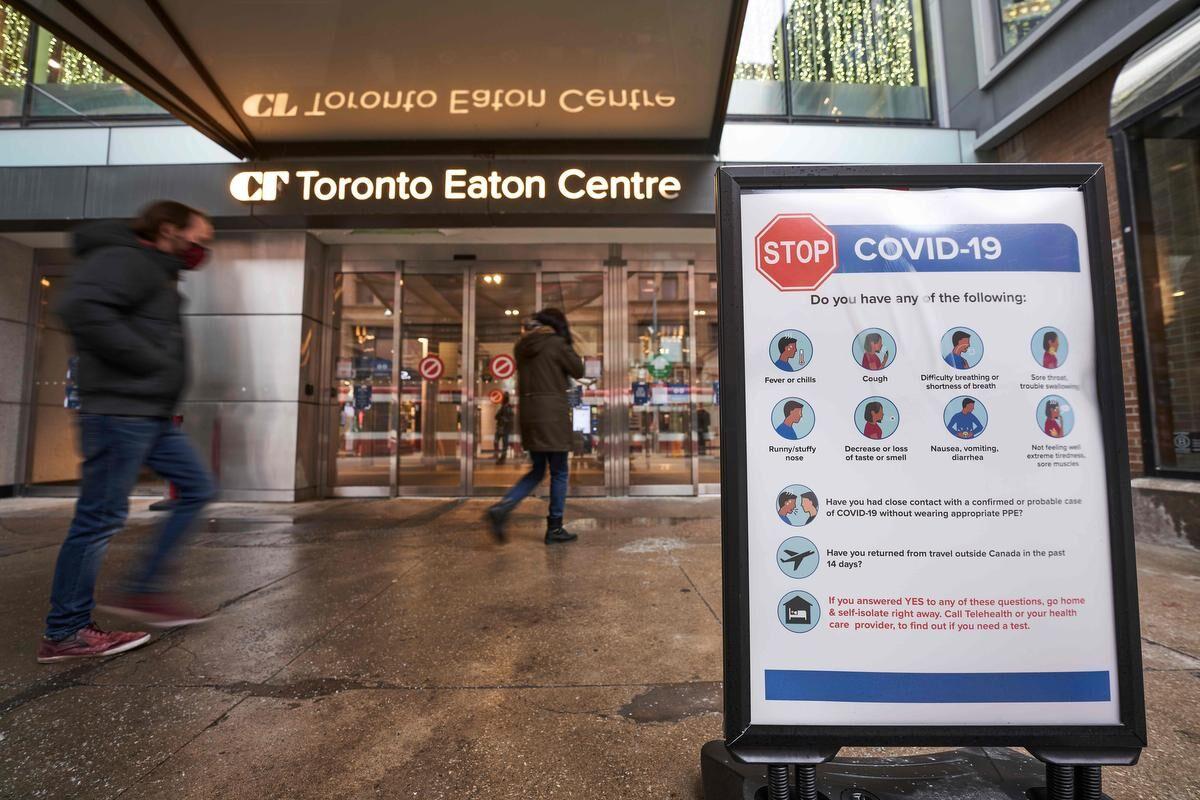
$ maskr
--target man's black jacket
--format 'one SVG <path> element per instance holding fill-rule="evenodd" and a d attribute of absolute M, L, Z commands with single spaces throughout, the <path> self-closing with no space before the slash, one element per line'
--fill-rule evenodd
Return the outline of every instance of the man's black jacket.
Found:
<path fill-rule="evenodd" d="M 95 414 L 166 417 L 172 415 L 186 383 L 186 350 L 180 315 L 181 300 L 177 290 L 178 272 L 184 265 L 180 258 L 161 252 L 139 239 L 127 225 L 117 222 L 102 222 L 83 227 L 74 234 L 73 249 L 80 261 L 55 309 L 73 336 L 79 361 L 77 379 L 82 412 Z"/>

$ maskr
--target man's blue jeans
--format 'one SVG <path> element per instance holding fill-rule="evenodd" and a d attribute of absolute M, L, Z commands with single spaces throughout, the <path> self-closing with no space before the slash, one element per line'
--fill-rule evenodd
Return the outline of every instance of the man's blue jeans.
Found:
<path fill-rule="evenodd" d="M 134 593 L 159 591 L 164 568 L 199 512 L 215 495 L 215 485 L 184 433 L 165 418 L 79 414 L 79 427 L 83 461 L 79 496 L 68 535 L 58 555 L 51 596 L 51 610 L 46 621 L 46 636 L 54 640 L 68 637 L 91 622 L 96 578 L 110 538 L 124 526 L 128 513 L 128 497 L 144 464 L 177 486 L 179 498 L 155 539 L 123 588 Z"/>
<path fill-rule="evenodd" d="M 551 475 L 550 490 L 549 517 L 561 520 L 564 513 L 568 479 L 568 452 L 531 452 L 532 464 L 531 468 L 509 491 L 498 505 L 506 512 L 510 511 L 522 500 L 534 491 L 541 482 L 549 465 Z"/>

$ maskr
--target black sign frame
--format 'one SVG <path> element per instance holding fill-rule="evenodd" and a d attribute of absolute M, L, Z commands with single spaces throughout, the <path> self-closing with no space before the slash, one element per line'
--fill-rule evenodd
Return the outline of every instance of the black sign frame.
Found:
<path fill-rule="evenodd" d="M 720 371 L 726 388 L 722 399 L 728 432 L 721 451 L 725 742 L 732 754 L 746 762 L 819 762 L 845 746 L 1019 746 L 1046 752 L 1088 752 L 1095 756 L 1089 763 L 1132 763 L 1147 744 L 1127 437 L 1108 211 L 1103 166 L 1098 164 L 859 165 L 721 167 L 717 187 Z M 747 470 L 746 440 L 736 429 L 746 417 L 743 302 L 744 269 L 742 258 L 741 195 L 760 191 L 815 188 L 941 189 L 946 188 L 1018 189 L 1071 188 L 1083 193 L 1095 321 L 1097 387 L 1107 485 L 1117 659 L 1117 680 L 1120 724 L 1099 726 L 1063 725 L 931 725 L 812 726 L 751 724 Z"/>

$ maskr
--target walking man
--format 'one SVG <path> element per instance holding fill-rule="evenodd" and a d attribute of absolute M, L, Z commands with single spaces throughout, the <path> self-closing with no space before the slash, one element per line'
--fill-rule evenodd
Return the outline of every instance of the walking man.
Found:
<path fill-rule="evenodd" d="M 59 553 L 51 591 L 51 608 L 37 653 L 39 663 L 118 654 L 146 644 L 150 637 L 146 632 L 104 632 L 92 621 L 95 583 L 109 539 L 124 526 L 128 512 L 128 497 L 144 464 L 178 487 L 178 500 L 145 554 L 106 609 L 150 626 L 169 627 L 202 621 L 181 608 L 165 591 L 164 574 L 196 516 L 215 494 L 214 483 L 185 436 L 171 421 L 187 378 L 186 353 L 177 287 L 180 271 L 198 268 L 207 256 L 214 229 L 204 213 L 173 201 L 158 201 L 144 208 L 132 226 L 118 222 L 99 223 L 80 229 L 74 236 L 74 253 L 80 260 L 56 310 L 71 333 L 79 360 L 80 446 L 83 457 L 80 491 L 69 533 Z"/>
<path fill-rule="evenodd" d="M 526 326 L 527 330 L 515 347 L 520 405 L 519 429 L 523 448 L 530 452 L 532 463 L 530 470 L 513 486 L 500 502 L 488 509 L 487 516 L 496 539 L 504 540 L 507 517 L 520 502 L 537 488 L 549 467 L 550 475 L 550 503 L 544 540 L 547 545 L 575 540 L 577 536 L 562 527 L 568 483 L 569 455 L 572 442 L 571 408 L 567 395 L 570 378 L 579 379 L 585 375 L 584 363 L 576 351 L 566 316 L 557 308 L 547 308 L 538 312 Z"/>

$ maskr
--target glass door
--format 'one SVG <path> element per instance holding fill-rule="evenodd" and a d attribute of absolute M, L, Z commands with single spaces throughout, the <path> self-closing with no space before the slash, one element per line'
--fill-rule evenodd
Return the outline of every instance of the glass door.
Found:
<path fill-rule="evenodd" d="M 513 484 L 527 468 L 518 425 L 520 410 L 515 366 L 514 347 L 521 334 L 523 321 L 537 310 L 537 274 L 535 266 L 505 262 L 476 266 L 472 271 L 472 302 L 473 378 L 474 393 L 471 403 L 474 414 L 470 449 L 472 453 L 470 485 L 474 494 L 501 494 Z"/>
<path fill-rule="evenodd" d="M 465 383 L 464 368 L 465 269 L 459 264 L 429 265 L 404 263 L 398 280 L 401 299 L 399 365 L 398 375 L 400 391 L 396 447 L 397 494 L 461 494 L 465 487 L 463 397 Z"/>
<path fill-rule="evenodd" d="M 394 373 L 396 361 L 395 336 L 396 279 L 393 272 L 338 273 L 334 277 L 332 314 L 334 339 L 333 385 L 336 389 L 336 444 L 332 459 L 330 482 L 335 494 L 356 495 L 389 494 L 395 481 L 396 423 L 397 386 Z"/>
<path fill-rule="evenodd" d="M 689 268 L 652 270 L 631 265 L 627 277 L 628 310 L 627 314 L 626 367 L 632 395 L 628 411 L 628 478 L 630 494 L 693 494 L 695 486 L 694 440 L 692 393 L 693 356 L 692 333 L 691 273 Z"/>

